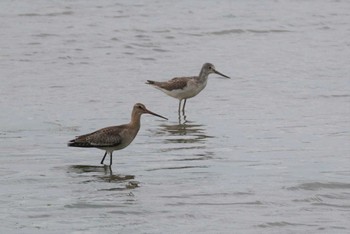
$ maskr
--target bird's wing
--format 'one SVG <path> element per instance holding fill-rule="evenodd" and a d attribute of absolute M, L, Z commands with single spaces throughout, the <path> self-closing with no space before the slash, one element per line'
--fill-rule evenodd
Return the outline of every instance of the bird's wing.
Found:
<path fill-rule="evenodd" d="M 175 90 L 178 89 L 184 89 L 187 85 L 189 80 L 193 78 L 190 77 L 176 77 L 166 82 L 159 82 L 159 87 L 160 87 L 169 91 Z"/>
<path fill-rule="evenodd" d="M 114 147 L 122 143 L 122 139 L 120 132 L 124 130 L 123 129 L 124 126 L 111 126 L 113 127 L 109 127 L 101 129 L 86 135 L 78 136 L 74 141 L 75 144 L 87 147 Z"/>

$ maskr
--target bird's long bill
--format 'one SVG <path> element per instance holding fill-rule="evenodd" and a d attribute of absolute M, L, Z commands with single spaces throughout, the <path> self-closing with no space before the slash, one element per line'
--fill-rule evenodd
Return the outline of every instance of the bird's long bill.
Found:
<path fill-rule="evenodd" d="M 231 78 L 227 76 L 215 70 L 214 69 L 214 73 L 215 73 L 226 78 L 230 79 Z"/>
<path fill-rule="evenodd" d="M 168 120 L 167 118 L 155 113 L 148 110 L 146 110 L 147 112 L 148 113 L 161 118 Z"/>

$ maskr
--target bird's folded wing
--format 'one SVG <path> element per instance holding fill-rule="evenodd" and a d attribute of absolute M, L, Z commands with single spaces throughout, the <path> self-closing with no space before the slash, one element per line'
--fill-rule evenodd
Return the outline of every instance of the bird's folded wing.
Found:
<path fill-rule="evenodd" d="M 114 128 L 105 128 L 95 132 L 79 137 L 76 141 L 80 140 L 79 138 L 84 138 L 86 139 L 81 139 L 82 140 L 89 144 L 93 147 L 112 147 L 121 144 L 122 140 L 122 138 L 119 133 L 118 129 Z"/>
<path fill-rule="evenodd" d="M 177 77 L 172 79 L 167 82 L 160 82 L 160 87 L 169 91 L 178 89 L 182 89 L 186 87 L 188 79 L 186 79 L 182 77 Z"/>

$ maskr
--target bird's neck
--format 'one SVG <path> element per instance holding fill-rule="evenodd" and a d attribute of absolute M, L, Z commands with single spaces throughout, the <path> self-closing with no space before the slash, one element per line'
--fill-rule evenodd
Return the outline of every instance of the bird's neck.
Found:
<path fill-rule="evenodd" d="M 203 82 L 207 80 L 208 78 L 208 74 L 203 71 L 201 71 L 198 77 L 198 80 L 203 81 Z"/>
<path fill-rule="evenodd" d="M 140 128 L 140 122 L 141 116 L 140 114 L 132 113 L 131 120 L 129 124 L 138 129 Z"/>

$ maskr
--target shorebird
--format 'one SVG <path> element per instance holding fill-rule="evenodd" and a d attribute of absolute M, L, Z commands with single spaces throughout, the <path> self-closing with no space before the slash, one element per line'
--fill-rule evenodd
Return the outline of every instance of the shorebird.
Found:
<path fill-rule="evenodd" d="M 85 135 L 78 136 L 74 139 L 68 142 L 68 146 L 73 147 L 98 148 L 106 151 L 101 161 L 102 165 L 108 152 L 110 156 L 110 167 L 112 164 L 112 155 L 113 151 L 122 149 L 128 146 L 133 140 L 136 136 L 140 128 L 140 119 L 142 114 L 146 113 L 154 115 L 167 120 L 167 118 L 152 112 L 147 109 L 144 105 L 140 103 L 136 103 L 133 108 L 131 116 L 131 121 L 127 124 L 116 126 L 107 127 Z"/>
<path fill-rule="evenodd" d="M 182 109 L 183 114 L 184 112 L 187 99 L 195 96 L 199 93 L 206 87 L 209 74 L 215 73 L 226 78 L 231 78 L 221 73 L 216 70 L 214 65 L 210 63 L 205 63 L 202 68 L 198 76 L 184 77 L 176 77 L 168 81 L 162 82 L 155 81 L 151 80 L 147 80 L 147 83 L 160 90 L 166 94 L 172 97 L 179 99 L 179 107 L 178 111 L 180 114 L 181 105 L 183 99 L 184 101 Z"/>

